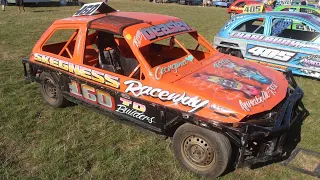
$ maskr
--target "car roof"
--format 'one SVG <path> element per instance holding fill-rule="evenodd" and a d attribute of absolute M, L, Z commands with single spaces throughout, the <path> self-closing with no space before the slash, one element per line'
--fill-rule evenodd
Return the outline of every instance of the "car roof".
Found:
<path fill-rule="evenodd" d="M 106 14 L 99 14 L 88 16 L 75 16 L 58 20 L 55 21 L 55 24 L 68 24 L 72 23 L 83 24 L 87 24 L 88 28 L 99 29 L 108 31 L 121 35 L 124 28 L 137 24 L 143 23 L 147 23 L 151 25 L 155 25 L 170 21 L 175 21 L 180 19 L 172 16 L 170 16 L 150 13 L 134 12 L 123 12 L 115 11 L 117 12 L 113 12 Z"/>

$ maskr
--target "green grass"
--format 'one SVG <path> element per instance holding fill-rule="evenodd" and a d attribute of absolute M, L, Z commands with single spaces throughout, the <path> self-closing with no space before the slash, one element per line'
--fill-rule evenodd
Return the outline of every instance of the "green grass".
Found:
<path fill-rule="evenodd" d="M 182 170 L 175 159 L 171 147 L 170 139 L 164 140 L 152 134 L 141 132 L 133 127 L 122 124 L 83 106 L 75 106 L 62 109 L 53 109 L 44 102 L 41 96 L 38 85 L 34 83 L 28 84 L 24 83 L 21 58 L 28 56 L 37 40 L 54 20 L 71 16 L 76 12 L 79 7 L 27 7 L 25 13 L 18 14 L 15 6 L 8 6 L 6 12 L 0 12 L 0 121 L 0 179 L 133 179 L 201 179 L 193 174 Z M 111 0 L 110 5 L 123 11 L 140 11 L 171 15 L 182 18 L 190 25 L 194 27 L 212 43 L 214 36 L 228 19 L 226 9 L 210 7 L 211 8 L 181 6 L 174 4 L 155 4 L 146 2 Z M 295 77 L 305 92 L 304 103 L 311 114 L 304 123 L 302 129 L 302 140 L 299 146 L 320 152 L 319 124 L 320 108 L 319 102 L 320 98 L 320 85 L 318 81 L 300 77 Z M 304 175 L 277 164 L 273 164 L 255 170 L 251 170 L 247 168 L 239 169 L 220 178 L 221 179 L 312 179 L 312 176 Z"/>

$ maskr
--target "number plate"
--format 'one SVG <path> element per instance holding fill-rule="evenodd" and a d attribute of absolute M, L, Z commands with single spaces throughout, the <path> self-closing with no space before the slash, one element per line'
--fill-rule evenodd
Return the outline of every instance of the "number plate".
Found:
<path fill-rule="evenodd" d="M 99 8 L 103 2 L 99 2 L 97 3 L 91 3 L 83 5 L 78 11 L 78 12 L 73 15 L 74 16 L 90 15 L 94 14 Z"/>
<path fill-rule="evenodd" d="M 264 4 L 256 4 L 252 5 L 246 5 L 244 8 L 243 13 L 261 13 L 265 11 L 265 7 Z"/>

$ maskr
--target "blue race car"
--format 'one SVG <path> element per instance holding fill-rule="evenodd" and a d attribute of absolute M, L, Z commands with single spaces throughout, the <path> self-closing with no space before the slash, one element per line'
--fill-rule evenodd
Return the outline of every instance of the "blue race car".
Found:
<path fill-rule="evenodd" d="M 311 14 L 292 12 L 264 12 L 266 13 L 254 14 L 240 14 L 233 17 L 224 25 L 218 34 L 214 37 L 214 46 L 221 52 L 263 64 L 282 71 L 291 70 L 294 74 L 313 77 L 320 79 L 320 18 Z"/>
<path fill-rule="evenodd" d="M 224 7 L 228 8 L 234 1 L 235 0 L 233 0 L 216 0 L 218 1 L 214 1 L 213 5 L 214 3 L 214 6 L 219 7 L 217 6 Z"/>

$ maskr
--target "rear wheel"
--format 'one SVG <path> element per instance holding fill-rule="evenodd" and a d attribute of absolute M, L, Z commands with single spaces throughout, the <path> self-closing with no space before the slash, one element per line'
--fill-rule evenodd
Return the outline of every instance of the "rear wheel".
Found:
<path fill-rule="evenodd" d="M 231 146 L 229 140 L 223 135 L 213 131 L 206 129 L 187 123 L 180 126 L 176 131 L 173 137 L 173 146 L 174 152 L 180 164 L 186 169 L 198 174 L 202 176 L 213 178 L 220 176 L 225 170 L 228 164 L 231 154 Z"/>
<path fill-rule="evenodd" d="M 60 89 L 59 89 L 57 84 L 55 82 L 51 74 L 47 72 L 42 72 L 40 76 L 40 79 L 42 83 L 40 85 L 40 90 L 43 97 L 46 102 L 51 106 L 56 108 L 65 106 L 69 103 L 63 96 Z"/>

